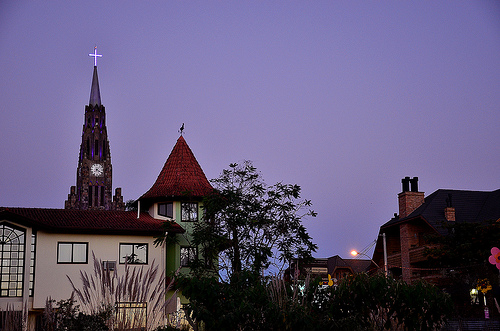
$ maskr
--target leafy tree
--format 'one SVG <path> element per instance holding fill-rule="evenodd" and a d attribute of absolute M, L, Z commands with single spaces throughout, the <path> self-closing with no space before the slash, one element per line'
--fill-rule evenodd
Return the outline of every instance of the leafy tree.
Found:
<path fill-rule="evenodd" d="M 234 163 L 224 170 L 219 177 L 211 181 L 216 189 L 214 193 L 204 199 L 204 209 L 205 222 L 200 222 L 196 227 L 193 235 L 194 241 L 201 249 L 206 261 L 212 261 L 219 258 L 221 268 L 225 269 L 225 274 L 229 277 L 238 276 L 244 269 L 258 275 L 273 263 L 279 267 L 283 265 L 293 257 L 308 257 L 316 248 L 302 223 L 303 218 L 309 216 L 313 217 L 317 214 L 310 209 L 311 201 L 300 198 L 301 188 L 297 185 L 278 183 L 271 186 L 266 185 L 261 175 L 249 160 L 240 164 Z"/>
<path fill-rule="evenodd" d="M 483 223 L 453 223 L 449 222 L 442 225 L 448 234 L 444 236 L 440 235 L 436 235 L 429 238 L 429 241 L 439 245 L 434 248 L 426 250 L 426 253 L 433 265 L 441 267 L 462 267 L 479 273 L 484 272 L 476 267 L 485 265 L 489 257 L 491 248 L 500 245 L 500 224 L 492 221 Z M 485 276 L 480 273 L 479 276 Z"/>
<path fill-rule="evenodd" d="M 136 201 L 131 199 L 125 202 L 125 210 L 128 211 L 137 211 L 138 207 L 138 205 Z"/>
<path fill-rule="evenodd" d="M 268 302 L 265 294 L 265 289 L 260 283 L 255 281 L 253 274 L 245 272 L 241 273 L 239 278 L 231 283 L 220 283 L 216 277 L 211 277 L 203 276 L 199 278 L 195 277 L 180 277 L 178 280 L 183 292 L 189 299 L 189 303 L 186 308 L 186 313 L 190 316 L 197 322 L 203 322 L 206 331 L 215 330 L 219 331 L 228 330 L 264 330 L 267 321 L 264 317 L 264 314 L 269 311 Z"/>
<path fill-rule="evenodd" d="M 192 265 L 192 274 L 178 276 L 177 285 L 190 302 L 185 306 L 187 316 L 194 320 L 193 327 L 201 323 L 205 330 L 308 330 L 379 330 L 388 329 L 433 330 L 442 325 L 450 308 L 448 295 L 426 283 L 407 284 L 381 275 L 370 277 L 364 273 L 341 281 L 337 287 L 320 288 L 317 281 L 300 284 L 298 280 L 288 280 L 278 277 L 263 276 L 263 271 L 275 262 L 284 263 L 294 257 L 308 258 L 316 248 L 301 222 L 305 216 L 316 216 L 310 208 L 311 201 L 300 199 L 300 186 L 280 183 L 270 186 L 265 185 L 261 175 L 249 160 L 241 164 L 232 164 L 216 179 L 211 181 L 216 189 L 214 193 L 204 199 L 205 222 L 195 224 L 194 241 L 205 258 Z M 213 267 L 212 271 L 220 271 L 215 265 L 209 264 L 218 258 L 228 276 L 221 281 L 217 272 L 206 273 L 204 268 Z"/>

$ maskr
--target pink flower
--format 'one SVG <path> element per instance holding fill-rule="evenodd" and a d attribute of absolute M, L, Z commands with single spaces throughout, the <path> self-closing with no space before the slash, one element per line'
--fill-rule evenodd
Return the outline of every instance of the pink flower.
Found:
<path fill-rule="evenodd" d="M 500 249 L 496 247 L 493 247 L 491 250 L 491 254 L 492 254 L 488 259 L 491 264 L 496 265 L 497 268 L 500 269 Z"/>

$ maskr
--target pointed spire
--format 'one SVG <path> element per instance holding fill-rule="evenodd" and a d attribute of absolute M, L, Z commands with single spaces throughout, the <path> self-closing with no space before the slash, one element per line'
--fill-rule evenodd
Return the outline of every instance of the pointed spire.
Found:
<path fill-rule="evenodd" d="M 140 199 L 154 198 L 171 196 L 180 197 L 187 195 L 198 197 L 202 197 L 209 194 L 213 189 L 191 150 L 182 135 L 177 141 L 155 183 Z"/>
<path fill-rule="evenodd" d="M 92 106 L 101 106 L 101 101 L 99 85 L 98 78 L 97 70 L 97 66 L 94 66 L 93 76 L 91 89 L 89 105 Z"/>

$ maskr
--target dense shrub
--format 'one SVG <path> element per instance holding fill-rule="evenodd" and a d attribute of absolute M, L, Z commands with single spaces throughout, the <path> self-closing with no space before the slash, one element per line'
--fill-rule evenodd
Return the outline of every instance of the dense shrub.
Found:
<path fill-rule="evenodd" d="M 106 331 L 110 329 L 105 324 L 106 317 L 102 314 L 87 315 L 79 311 L 79 306 L 75 304 L 75 300 L 71 298 L 67 300 L 62 300 L 55 303 L 54 300 L 48 299 L 46 305 L 43 316 L 43 326 L 45 331 L 64 331 L 68 330 L 77 331 Z"/>
<path fill-rule="evenodd" d="M 434 330 L 440 327 L 451 310 L 451 305 L 448 295 L 428 283 L 420 282 L 411 285 L 380 275 L 371 276 L 360 274 L 343 280 L 336 287 L 319 287 L 317 282 L 287 282 L 280 278 L 263 280 L 248 273 L 245 277 L 241 277 L 230 284 L 219 283 L 215 278 L 183 278 L 179 282 L 184 294 L 191 300 L 186 311 L 194 320 L 204 325 L 205 330 L 340 330 Z"/>
<path fill-rule="evenodd" d="M 313 303 L 324 324 L 324 328 L 331 330 L 341 327 L 351 329 L 355 324 L 359 329 L 368 330 L 432 330 L 437 329 L 444 324 L 446 316 L 451 313 L 452 306 L 448 295 L 432 285 L 421 281 L 410 285 L 403 281 L 394 279 L 380 274 L 371 277 L 365 274 L 358 274 L 343 281 L 336 287 L 331 287 L 322 292 L 318 297 L 323 297 L 321 308 L 314 300 Z M 329 322 L 333 322 L 333 327 L 328 327 Z"/>

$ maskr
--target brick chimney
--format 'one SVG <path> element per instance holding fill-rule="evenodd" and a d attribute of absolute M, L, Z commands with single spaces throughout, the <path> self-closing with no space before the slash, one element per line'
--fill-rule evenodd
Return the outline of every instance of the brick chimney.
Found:
<path fill-rule="evenodd" d="M 452 197 L 451 192 L 449 195 L 448 193 L 448 197 L 446 200 L 447 207 L 444 210 L 445 218 L 448 222 L 452 222 L 456 220 L 455 217 L 455 209 L 452 205 Z"/>
<path fill-rule="evenodd" d="M 411 177 L 406 177 L 402 179 L 402 192 L 398 194 L 399 210 L 399 217 L 404 218 L 411 214 L 412 212 L 424 203 L 424 192 L 418 192 L 418 177 L 410 178 Z M 411 183 L 411 188 L 409 187 Z"/>

